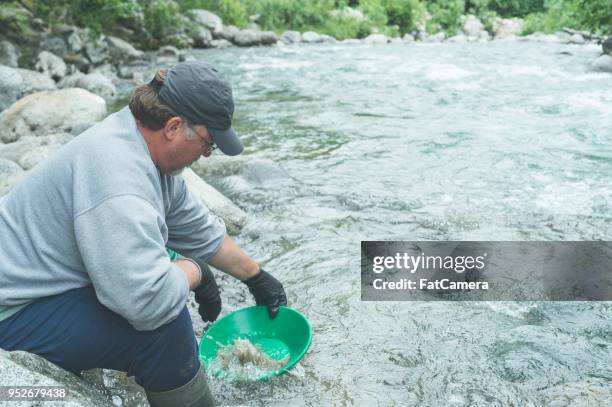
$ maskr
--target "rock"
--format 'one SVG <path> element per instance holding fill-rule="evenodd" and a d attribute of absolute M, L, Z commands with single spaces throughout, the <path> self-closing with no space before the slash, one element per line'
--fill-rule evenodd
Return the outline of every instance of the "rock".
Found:
<path fill-rule="evenodd" d="M 278 37 L 272 32 L 261 32 L 249 29 L 244 29 L 239 32 L 234 38 L 234 43 L 239 46 L 269 45 L 274 44 L 278 41 Z"/>
<path fill-rule="evenodd" d="M 69 396 L 66 401 L 56 402 L 63 406 L 70 407 L 88 406 L 95 407 L 111 407 L 115 405 L 91 384 L 77 376 L 60 368 L 56 365 L 39 356 L 27 352 L 19 351 L 10 352 L 0 349 L 0 385 L 14 384 L 44 386 L 57 386 L 65 388 Z M 36 404 L 31 402 L 27 405 L 43 405 L 44 403 Z"/>
<path fill-rule="evenodd" d="M 386 35 L 380 34 L 371 34 L 364 39 L 364 43 L 367 44 L 385 44 L 389 42 L 389 40 Z"/>
<path fill-rule="evenodd" d="M 560 43 L 564 41 L 561 38 L 554 34 L 544 34 L 540 32 L 536 32 L 531 34 L 524 37 L 522 38 L 525 40 L 544 43 Z"/>
<path fill-rule="evenodd" d="M 402 37 L 402 41 L 405 43 L 411 43 L 415 41 L 415 37 L 411 34 L 407 33 Z"/>
<path fill-rule="evenodd" d="M 612 73 L 612 56 L 608 55 L 602 55 L 594 61 L 591 65 L 591 69 L 597 72 L 607 72 Z"/>
<path fill-rule="evenodd" d="M 142 58 L 144 54 L 141 50 L 136 49 L 133 45 L 117 37 L 110 36 L 106 38 L 106 43 L 111 57 L 114 61 L 119 62 L 129 61 Z"/>
<path fill-rule="evenodd" d="M 0 119 L 0 140 L 5 143 L 14 142 L 25 136 L 42 136 L 59 132 L 71 132 L 72 128 L 77 125 L 81 126 L 85 123 L 93 123 L 102 119 L 106 116 L 106 102 L 100 97 L 83 89 L 74 88 L 38 92 L 25 96 L 16 102 L 6 110 Z"/>
<path fill-rule="evenodd" d="M 16 2 L 9 2 L 3 1 L 0 7 L 0 37 L 3 37 L 16 44 L 27 44 L 37 39 L 38 35 L 34 20 L 34 16 L 31 12 L 24 8 L 19 6 Z"/>
<path fill-rule="evenodd" d="M 301 38 L 302 42 L 307 43 L 316 43 L 320 42 L 320 36 L 317 32 L 308 31 L 303 33 L 302 32 Z"/>
<path fill-rule="evenodd" d="M 15 174 L 23 172 L 23 170 L 21 166 L 14 162 L 5 158 L 0 158 L 0 179 L 6 178 Z"/>
<path fill-rule="evenodd" d="M 68 47 L 64 39 L 59 36 L 54 35 L 49 37 L 45 38 L 41 44 L 40 49 L 51 53 L 61 58 L 65 58 L 68 53 Z"/>
<path fill-rule="evenodd" d="M 585 42 L 585 40 L 583 36 L 579 34 L 575 34 L 571 35 L 568 41 L 568 43 L 573 44 L 584 44 Z"/>
<path fill-rule="evenodd" d="M 520 35 L 522 32 L 524 24 L 524 20 L 518 18 L 505 19 L 499 18 L 494 20 L 493 24 L 493 28 L 494 34 L 495 39 L 501 39 Z"/>
<path fill-rule="evenodd" d="M 12 68 L 18 67 L 19 51 L 11 42 L 3 40 L 4 41 L 0 41 L 0 65 L 4 65 L 10 67 L 14 67 Z"/>
<path fill-rule="evenodd" d="M 612 37 L 608 37 L 602 44 L 602 47 L 603 53 L 608 55 L 612 55 Z"/>
<path fill-rule="evenodd" d="M 106 99 L 113 98 L 116 94 L 117 91 L 115 86 L 109 78 L 101 73 L 96 72 L 89 74 L 85 75 L 79 78 L 76 83 L 76 87 L 83 88 L 97 95 L 101 96 Z"/>
<path fill-rule="evenodd" d="M 57 87 L 61 89 L 75 87 L 77 87 L 77 83 L 79 79 L 86 75 L 78 71 L 74 73 L 69 75 L 68 75 L 58 82 Z"/>
<path fill-rule="evenodd" d="M 36 92 L 42 91 L 53 90 L 57 88 L 56 84 L 53 79 L 47 75 L 39 72 L 23 69 L 18 68 L 17 70 L 23 79 L 23 83 L 22 96 Z"/>
<path fill-rule="evenodd" d="M 23 78 L 16 69 L 6 66 L 0 65 L 0 111 L 6 109 L 21 97 L 24 85 Z"/>
<path fill-rule="evenodd" d="M 469 40 L 468 39 L 464 34 L 458 34 L 454 36 L 447 39 L 446 42 L 451 43 L 465 43 Z"/>
<path fill-rule="evenodd" d="M 91 64 L 95 65 L 99 65 L 104 63 L 110 61 L 111 58 L 109 52 L 107 43 L 103 34 L 101 37 L 95 40 L 90 40 L 85 42 L 85 53 Z"/>
<path fill-rule="evenodd" d="M 65 76 L 67 71 L 67 67 L 64 61 L 53 53 L 47 51 L 43 51 L 38 54 L 37 62 L 35 66 L 38 71 L 43 73 L 55 80 L 59 80 Z"/>
<path fill-rule="evenodd" d="M 260 41 L 261 45 L 274 45 L 278 43 L 279 38 L 274 32 L 270 31 L 264 31 L 260 33 Z M 328 37 L 330 36 L 325 36 Z"/>
<path fill-rule="evenodd" d="M 320 42 L 325 43 L 336 43 L 338 42 L 336 38 L 332 36 L 324 34 L 323 33 L 320 37 Z"/>
<path fill-rule="evenodd" d="M 200 48 L 209 48 L 213 39 L 212 34 L 210 30 L 204 27 L 197 27 L 192 35 L 194 42 L 194 46 Z"/>
<path fill-rule="evenodd" d="M 173 57 L 177 58 L 180 54 L 180 50 L 176 47 L 169 45 L 165 45 L 167 46 L 163 46 L 158 49 L 157 54 L 158 56 L 169 57 Z"/>
<path fill-rule="evenodd" d="M 467 37 L 480 38 L 481 32 L 485 31 L 485 27 L 478 17 L 472 15 L 468 15 L 463 22 L 461 30 Z"/>
<path fill-rule="evenodd" d="M 189 11 L 189 12 L 194 22 L 203 26 L 211 30 L 215 34 L 222 32 L 223 26 L 222 19 L 215 14 L 207 10 L 201 9 L 193 9 Z"/>
<path fill-rule="evenodd" d="M 296 31 L 285 31 L 280 37 L 280 41 L 285 44 L 292 44 L 301 42 L 302 38 L 300 32 Z"/>
<path fill-rule="evenodd" d="M 183 177 L 190 191 L 203 202 L 206 207 L 212 212 L 224 220 L 228 233 L 234 235 L 239 233 L 246 223 L 247 220 L 246 213 L 218 191 L 203 180 L 192 170 L 188 168 L 183 171 Z"/>
<path fill-rule="evenodd" d="M 223 39 L 216 39 L 211 42 L 211 47 L 216 48 L 228 48 L 233 46 L 233 42 L 232 44 L 230 41 Z"/>
<path fill-rule="evenodd" d="M 234 43 L 239 46 L 250 46 L 259 44 L 259 32 L 249 29 L 245 29 L 238 32 L 234 38 Z"/>
<path fill-rule="evenodd" d="M 447 35 L 443 32 L 439 32 L 435 34 L 428 37 L 427 38 L 424 42 L 435 43 L 443 42 L 446 36 Z"/>
<path fill-rule="evenodd" d="M 18 158 L 17 163 L 25 170 L 30 170 L 36 165 L 49 157 L 66 143 L 73 139 L 73 135 L 69 133 L 58 133 L 47 136 L 34 138 L 40 140 L 39 145 L 27 151 Z"/>
<path fill-rule="evenodd" d="M 227 26 L 224 26 L 221 32 L 218 33 L 217 36 L 220 39 L 224 39 L 233 42 L 235 37 L 240 31 L 240 29 L 235 26 L 231 25 Z"/>
<path fill-rule="evenodd" d="M 75 53 L 79 53 L 83 50 L 84 46 L 83 44 L 84 42 L 80 33 L 78 29 L 77 30 L 75 26 L 75 30 L 71 32 L 68 36 L 66 40 L 69 50 Z"/>

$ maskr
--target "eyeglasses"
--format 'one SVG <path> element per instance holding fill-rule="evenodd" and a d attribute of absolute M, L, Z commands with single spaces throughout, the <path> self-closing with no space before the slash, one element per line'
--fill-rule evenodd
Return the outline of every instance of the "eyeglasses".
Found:
<path fill-rule="evenodd" d="M 198 134 L 193 125 L 189 124 L 187 124 L 187 126 L 192 134 L 192 137 L 194 133 L 200 140 L 204 146 L 205 146 L 204 151 L 211 152 L 211 153 L 218 148 L 218 147 L 214 141 L 210 142 L 202 136 L 203 135 Z"/>

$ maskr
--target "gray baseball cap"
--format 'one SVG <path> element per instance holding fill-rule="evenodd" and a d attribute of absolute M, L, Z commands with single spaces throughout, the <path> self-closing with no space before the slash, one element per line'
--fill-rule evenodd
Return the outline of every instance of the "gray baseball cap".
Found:
<path fill-rule="evenodd" d="M 231 86 L 215 68 L 202 61 L 188 61 L 176 65 L 169 69 L 162 85 L 155 88 L 161 101 L 193 124 L 206 126 L 207 129 L 213 140 L 224 154 L 232 156 L 240 154 L 244 148 L 243 144 L 231 126 L 234 109 L 234 105 Z"/>

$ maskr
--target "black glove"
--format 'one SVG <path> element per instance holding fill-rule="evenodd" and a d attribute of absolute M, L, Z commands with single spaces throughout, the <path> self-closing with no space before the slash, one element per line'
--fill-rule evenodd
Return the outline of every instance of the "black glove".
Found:
<path fill-rule="evenodd" d="M 196 302 L 199 304 L 198 311 L 199 314 L 205 322 L 214 322 L 220 314 L 222 303 L 219 290 L 213 274 L 209 266 L 205 262 L 196 261 L 200 266 L 202 273 L 202 277 L 201 284 L 194 290 Z"/>
<path fill-rule="evenodd" d="M 281 305 L 287 305 L 287 298 L 282 284 L 275 278 L 264 270 L 261 268 L 259 273 L 242 282 L 248 286 L 249 290 L 254 297 L 257 305 L 267 305 L 270 318 L 275 318 Z"/>

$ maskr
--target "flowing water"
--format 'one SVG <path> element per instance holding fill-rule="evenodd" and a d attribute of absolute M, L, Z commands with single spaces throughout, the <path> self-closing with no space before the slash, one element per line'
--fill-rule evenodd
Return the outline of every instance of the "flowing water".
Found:
<path fill-rule="evenodd" d="M 269 405 L 406 406 L 564 405 L 582 402 L 589 406 L 612 398 L 612 303 L 515 302 L 361 302 L 360 297 L 360 240 L 612 240 L 612 75 L 589 72 L 588 65 L 599 53 L 599 47 L 495 41 L 487 44 L 329 45 L 196 51 L 192 54 L 219 67 L 233 83 L 236 102 L 235 126 L 246 142 L 245 158 L 204 163 L 201 175 L 249 213 L 250 221 L 236 241 L 284 282 L 291 305 L 306 315 L 313 325 L 314 339 L 309 353 L 292 373 L 263 383 L 242 385 L 214 382 L 213 387 L 221 404 Z"/>

